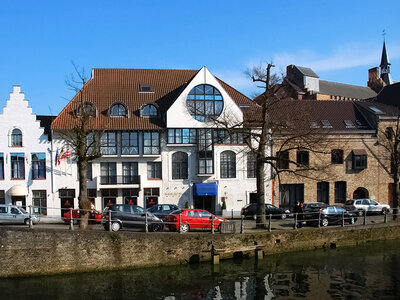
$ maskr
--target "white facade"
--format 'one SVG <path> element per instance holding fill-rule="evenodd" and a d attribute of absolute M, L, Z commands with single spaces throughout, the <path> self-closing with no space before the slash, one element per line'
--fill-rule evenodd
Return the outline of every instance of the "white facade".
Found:
<path fill-rule="evenodd" d="M 52 192 L 51 180 L 52 174 L 51 169 L 52 165 L 51 156 L 51 142 L 49 142 L 48 137 L 44 132 L 44 128 L 40 127 L 40 122 L 32 111 L 32 108 L 28 106 L 28 100 L 24 99 L 24 93 L 21 92 L 20 86 L 14 86 L 9 98 L 6 103 L 0 116 L 0 134 L 3 142 L 0 146 L 0 192 L 1 194 L 0 201 L 7 204 L 14 204 L 25 206 L 34 205 L 34 212 L 44 216 L 50 216 L 58 214 L 60 212 L 50 209 L 58 206 L 58 204 L 54 199 Z"/>

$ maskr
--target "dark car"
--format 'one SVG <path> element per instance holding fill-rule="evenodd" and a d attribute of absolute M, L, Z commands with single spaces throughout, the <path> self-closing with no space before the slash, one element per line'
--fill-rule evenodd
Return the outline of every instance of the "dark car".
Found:
<path fill-rule="evenodd" d="M 327 206 L 319 211 L 317 217 L 316 215 L 316 219 L 310 220 L 307 222 L 310 224 L 318 225 L 318 219 L 320 223 L 320 225 L 325 227 L 329 225 L 336 224 L 342 224 L 344 218 L 344 222 L 350 224 L 354 224 L 357 220 L 357 214 L 352 212 L 346 211 L 344 208 L 336 206 Z"/>
<path fill-rule="evenodd" d="M 146 220 L 146 216 L 147 214 L 148 230 L 154 232 L 164 230 L 163 221 L 141 207 L 136 205 L 124 204 L 113 204 L 105 208 L 103 212 L 102 224 L 107 232 L 109 229 L 109 213 L 111 210 L 111 227 L 112 231 L 117 231 L 124 227 L 139 228 L 145 228 Z"/>
<path fill-rule="evenodd" d="M 176 205 L 170 204 L 156 204 L 158 205 L 154 205 L 147 210 L 147 211 L 152 213 L 157 217 L 163 220 L 165 219 L 165 215 L 169 214 L 174 211 L 178 210 L 180 208 Z"/>
<path fill-rule="evenodd" d="M 308 220 L 313 220 L 317 221 L 319 217 L 319 211 L 320 211 L 325 208 L 329 205 L 323 202 L 310 202 L 308 203 L 304 203 L 303 206 L 303 216 L 300 216 L 299 219 Z"/>
<path fill-rule="evenodd" d="M 290 212 L 289 210 L 285 210 L 277 207 L 271 204 L 265 204 L 266 215 L 272 215 L 279 218 L 284 219 L 287 217 Z M 255 220 L 257 215 L 257 210 L 258 204 L 256 203 L 252 203 L 247 205 L 242 208 L 241 213 L 245 218 L 251 218 Z"/>

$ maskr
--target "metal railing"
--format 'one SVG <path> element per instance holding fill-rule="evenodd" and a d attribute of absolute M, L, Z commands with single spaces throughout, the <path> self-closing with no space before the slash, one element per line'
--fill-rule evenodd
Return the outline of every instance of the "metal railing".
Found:
<path fill-rule="evenodd" d="M 136 184 L 140 185 L 140 175 L 113 175 L 111 176 L 100 176 L 100 184 L 105 185 L 109 185 L 118 184 L 116 185 L 123 184 Z"/>

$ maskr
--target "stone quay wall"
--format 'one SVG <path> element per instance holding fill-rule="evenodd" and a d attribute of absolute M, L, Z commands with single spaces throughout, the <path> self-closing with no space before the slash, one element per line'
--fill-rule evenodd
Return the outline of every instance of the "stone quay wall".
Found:
<path fill-rule="evenodd" d="M 259 256 L 260 250 L 266 255 L 285 252 L 310 250 L 327 247 L 336 247 L 356 245 L 367 242 L 400 238 L 400 225 L 384 226 L 380 224 L 372 227 L 363 227 L 309 228 L 298 230 L 269 232 L 265 231 L 241 234 L 227 234 L 193 233 L 186 234 L 170 233 L 113 232 L 93 231 L 65 231 L 45 229 L 12 228 L 0 227 L 0 277 L 28 276 L 117 269 L 150 267 L 211 261 L 214 254 L 219 254 L 221 259 L 255 254 Z"/>

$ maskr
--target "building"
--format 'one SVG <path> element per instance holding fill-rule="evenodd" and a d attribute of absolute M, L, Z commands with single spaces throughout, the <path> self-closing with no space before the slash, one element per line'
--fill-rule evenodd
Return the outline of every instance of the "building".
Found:
<path fill-rule="evenodd" d="M 225 201 L 228 213 L 239 214 L 242 207 L 254 199 L 256 191 L 255 164 L 253 157 L 247 153 L 242 133 L 225 130 L 221 123 L 242 124 L 246 122 L 246 111 L 251 111 L 256 104 L 224 82 L 212 75 L 207 67 L 197 70 L 104 69 L 94 69 L 92 75 L 85 88 L 85 104 L 81 103 L 78 96 L 74 97 L 52 123 L 55 151 L 72 151 L 64 143 L 60 133 L 73 129 L 77 121 L 75 115 L 81 105 L 90 106 L 93 112 L 90 125 L 93 131 L 102 132 L 101 143 L 102 157 L 92 162 L 89 168 L 88 195 L 98 210 L 111 203 L 130 203 L 148 207 L 156 203 L 169 203 L 198 208 L 203 208 L 215 213 L 221 213 L 222 202 Z M 77 207 L 77 167 L 72 159 L 66 158 L 54 167 L 56 196 L 62 208 Z M 271 190 L 268 179 L 265 183 L 269 199 Z"/>
<path fill-rule="evenodd" d="M 21 90 L 20 86 L 14 86 L 9 98 L 6 103 L 0 116 L 0 133 L 4 142 L 0 145 L 0 203 L 10 204 L 14 204 L 26 207 L 30 205 L 34 206 L 34 212 L 42 216 L 51 216 L 56 212 L 48 208 L 56 207 L 52 192 L 52 167 L 51 144 L 50 126 L 53 116 L 38 116 L 32 112 L 32 108 L 28 104 L 28 100 L 24 99 L 24 94 Z"/>

